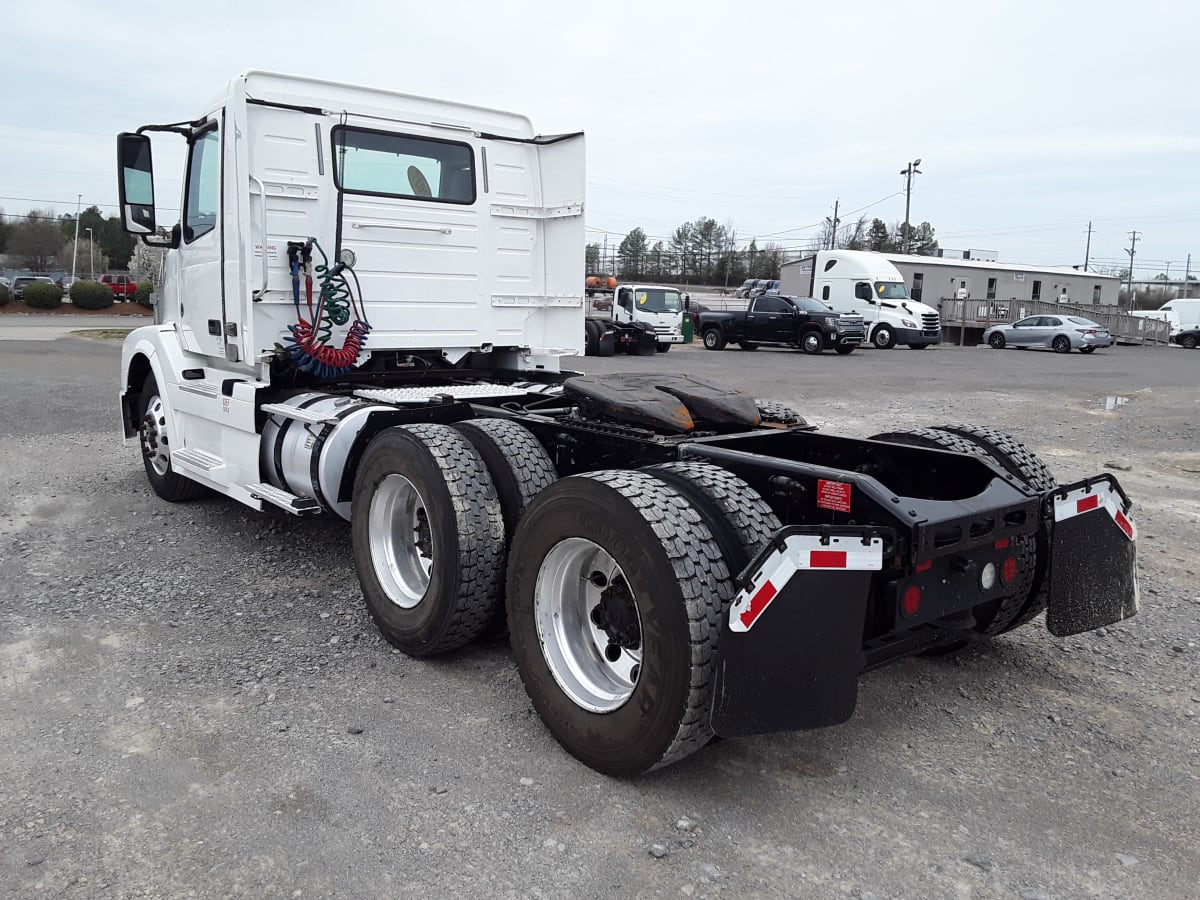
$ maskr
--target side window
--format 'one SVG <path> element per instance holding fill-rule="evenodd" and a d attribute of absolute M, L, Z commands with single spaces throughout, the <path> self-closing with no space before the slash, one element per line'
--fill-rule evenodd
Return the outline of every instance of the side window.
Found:
<path fill-rule="evenodd" d="M 830 285 L 825 285 L 822 289 L 822 300 L 827 301 L 830 299 Z"/>
<path fill-rule="evenodd" d="M 219 163 L 220 135 L 215 128 L 195 141 L 192 146 L 189 160 L 185 201 L 183 231 L 184 240 L 189 243 L 212 231 L 215 227 L 218 213 L 219 189 Z"/>
<path fill-rule="evenodd" d="M 755 311 L 762 313 L 779 313 L 787 310 L 787 305 L 781 300 L 776 297 L 761 297 L 755 301 Z"/>
<path fill-rule="evenodd" d="M 474 204 L 476 197 L 473 150 L 469 144 L 388 132 L 337 126 L 332 135 L 335 182 L 344 192 L 461 204 Z"/>

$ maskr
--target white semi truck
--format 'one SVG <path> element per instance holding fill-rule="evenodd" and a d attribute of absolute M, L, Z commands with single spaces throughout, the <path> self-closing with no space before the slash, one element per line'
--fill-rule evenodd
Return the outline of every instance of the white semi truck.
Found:
<path fill-rule="evenodd" d="M 117 138 L 121 213 L 125 230 L 167 248 L 155 324 L 132 331 L 122 349 L 120 392 L 124 434 L 139 441 L 149 485 L 165 501 L 184 502 L 212 490 L 254 508 L 346 519 L 365 605 L 387 641 L 414 657 L 453 651 L 505 623 L 523 682 L 544 723 L 568 751 L 603 773 L 632 774 L 675 762 L 714 737 L 837 724 L 852 715 L 860 672 L 911 655 L 1014 629 L 1044 609 L 1053 632 L 1071 635 L 1135 613 L 1134 528 L 1121 486 L 1107 473 L 1061 488 L 1028 448 L 995 431 L 959 425 L 883 433 L 868 441 L 820 433 L 789 410 L 722 386 L 667 372 L 597 378 L 561 370 L 583 347 L 584 145 L 581 134 L 539 136 L 519 114 L 312 79 L 246 71 L 189 119 L 139 128 Z M 179 223 L 159 229 L 150 135 L 187 144 Z"/>
<path fill-rule="evenodd" d="M 666 353 L 673 344 L 683 343 L 683 299 L 680 290 L 669 286 L 642 284 L 621 285 L 615 286 L 610 307 L 602 315 L 598 309 L 585 318 L 586 355 L 610 356 L 615 352 L 641 354 Z"/>
<path fill-rule="evenodd" d="M 937 310 L 912 298 L 905 281 L 895 266 L 880 254 L 865 251 L 827 250 L 785 266 L 781 273 L 781 293 L 815 297 L 829 304 L 837 312 L 862 314 L 867 328 L 867 343 L 881 349 L 891 349 L 899 342 L 913 349 L 922 349 L 940 342 L 940 317 Z"/>

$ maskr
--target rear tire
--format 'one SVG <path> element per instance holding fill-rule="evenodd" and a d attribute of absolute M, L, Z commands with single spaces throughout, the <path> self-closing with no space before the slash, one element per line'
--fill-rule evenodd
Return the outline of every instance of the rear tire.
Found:
<path fill-rule="evenodd" d="M 1080 352 L 1084 354 L 1090 354 L 1094 352 L 1098 348 L 1094 346 L 1086 346 L 1080 348 Z"/>
<path fill-rule="evenodd" d="M 1064 335 L 1058 335 L 1053 340 L 1051 345 L 1054 352 L 1062 354 L 1068 354 L 1072 350 L 1070 339 Z"/>
<path fill-rule="evenodd" d="M 848 355 L 852 353 L 857 347 L 851 345 L 849 346 L 838 346 L 835 348 L 836 352 L 840 355 Z"/>
<path fill-rule="evenodd" d="M 1006 345 L 1006 339 L 1004 335 L 1000 333 L 994 333 L 988 340 L 989 345 L 994 349 L 1004 349 Z"/>
<path fill-rule="evenodd" d="M 769 400 L 755 400 L 762 424 L 770 425 L 803 426 L 808 424 L 799 411 L 788 405 Z"/>
<path fill-rule="evenodd" d="M 711 328 L 704 331 L 702 337 L 703 342 L 706 349 L 716 351 L 723 350 L 726 344 L 725 338 L 718 328 Z"/>
<path fill-rule="evenodd" d="M 713 737 L 708 721 L 712 701 L 713 667 L 722 614 L 735 594 L 732 576 L 704 516 L 682 491 L 645 471 L 603 471 L 562 479 L 545 490 L 528 512 L 515 535 L 509 564 L 507 605 L 514 657 L 529 696 L 547 728 L 568 752 L 597 771 L 616 776 L 634 775 L 675 762 L 702 747 Z"/>
<path fill-rule="evenodd" d="M 351 523 L 353 554 L 367 609 L 386 640 L 407 654 L 420 657 L 456 650 L 481 634 L 492 619 L 501 598 L 504 544 L 504 522 L 496 488 L 483 461 L 464 435 L 446 425 L 424 424 L 388 428 L 376 436 L 366 449 L 355 478 Z"/>
<path fill-rule="evenodd" d="M 975 631 L 987 635 L 997 634 L 1016 626 L 1014 623 L 1022 613 L 1028 600 L 1035 576 L 1036 538 L 1032 535 L 1022 535 L 1011 540 L 1010 545 L 1019 563 L 1019 575 L 1009 593 L 981 604 L 974 609 Z M 936 428 L 920 428 L 874 435 L 871 439 L 906 445 L 946 450 L 981 457 L 988 457 L 992 455 L 986 447 L 971 438 L 940 427 Z M 924 655 L 938 655 L 937 647 Z"/>
<path fill-rule="evenodd" d="M 170 434 L 172 419 L 170 410 L 160 393 L 154 375 L 150 373 L 143 384 L 138 404 L 138 434 L 146 474 L 152 489 L 158 497 L 172 503 L 191 501 L 204 495 L 207 490 L 205 486 L 175 472 L 170 461 Z"/>
<path fill-rule="evenodd" d="M 811 355 L 820 355 L 824 349 L 824 339 L 819 331 L 811 330 L 801 335 L 800 340 L 800 346 L 803 353 Z"/>
<path fill-rule="evenodd" d="M 598 352 L 600 329 L 596 322 L 590 320 L 585 320 L 585 356 L 595 356 Z"/>
<path fill-rule="evenodd" d="M 1043 494 L 1057 487 L 1058 483 L 1052 472 L 1032 450 L 1006 433 L 984 427 L 961 424 L 937 426 L 937 430 L 955 434 L 976 444 L 1007 471 L 1021 480 L 1033 490 Z M 996 634 L 1010 631 L 1028 622 L 1047 607 L 1048 591 L 1046 573 L 1053 520 L 1048 510 L 1043 510 L 1044 527 L 1039 528 L 1033 560 L 1031 582 L 1026 601 L 1015 615 L 1003 623 L 998 615 L 987 633 Z"/>

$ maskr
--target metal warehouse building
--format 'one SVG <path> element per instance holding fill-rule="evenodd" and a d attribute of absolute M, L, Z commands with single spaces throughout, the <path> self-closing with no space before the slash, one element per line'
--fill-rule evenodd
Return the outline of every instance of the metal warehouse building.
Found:
<path fill-rule="evenodd" d="M 1117 305 L 1121 283 L 1119 278 L 1065 267 L 1027 266 L 982 260 L 896 254 L 884 254 L 896 267 L 904 278 L 914 299 L 936 307 L 939 301 L 960 298 L 964 289 L 968 299 L 1025 302 L 1035 301 L 1064 302 L 1079 305 Z"/>

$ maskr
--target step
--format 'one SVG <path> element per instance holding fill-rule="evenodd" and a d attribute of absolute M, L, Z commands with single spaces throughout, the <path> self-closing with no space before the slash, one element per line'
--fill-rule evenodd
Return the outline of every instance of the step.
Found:
<path fill-rule="evenodd" d="M 205 472 L 210 472 L 225 465 L 223 458 L 198 449 L 184 449 L 171 451 L 171 461 L 173 466 L 180 463 L 188 467 Z"/>
<path fill-rule="evenodd" d="M 295 406 L 283 403 L 271 403 L 261 405 L 261 410 L 270 415 L 275 415 L 309 424 L 320 425 L 335 424 L 339 421 L 335 416 L 323 415 Z"/>
<path fill-rule="evenodd" d="M 253 498 L 270 503 L 296 515 L 302 515 L 320 513 L 321 505 L 314 499 L 295 495 L 267 483 L 254 483 L 246 486 Z"/>

